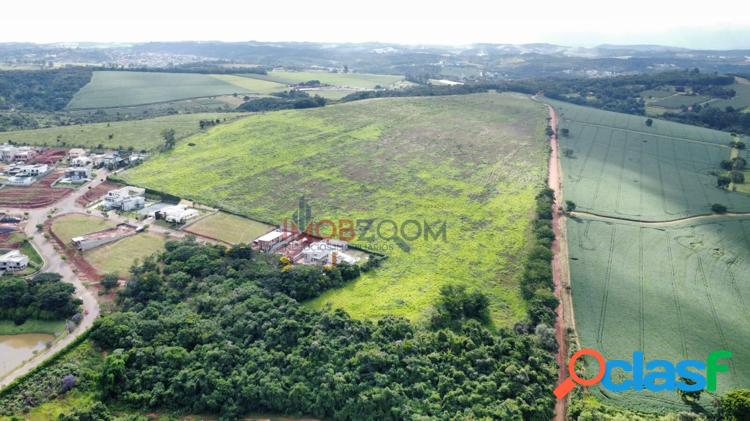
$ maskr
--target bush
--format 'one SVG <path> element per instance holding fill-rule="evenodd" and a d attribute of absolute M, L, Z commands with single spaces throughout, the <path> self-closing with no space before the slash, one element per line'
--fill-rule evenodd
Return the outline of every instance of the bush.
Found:
<path fill-rule="evenodd" d="M 715 203 L 716 204 L 712 204 L 711 209 L 714 213 L 721 214 L 723 214 L 727 212 L 727 207 L 721 204 Z"/>

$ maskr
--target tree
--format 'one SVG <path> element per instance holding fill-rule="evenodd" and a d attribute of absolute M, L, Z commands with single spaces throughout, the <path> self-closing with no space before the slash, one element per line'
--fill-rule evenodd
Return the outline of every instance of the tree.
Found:
<path fill-rule="evenodd" d="M 564 128 L 560 129 L 560 132 L 563 137 L 568 137 L 569 135 L 569 129 L 567 128 Z"/>
<path fill-rule="evenodd" d="M 576 206 L 575 202 L 568 200 L 566 200 L 565 203 L 565 208 L 566 212 L 571 212 L 575 211 L 576 207 Z"/>
<path fill-rule="evenodd" d="M 714 213 L 721 214 L 723 214 L 727 212 L 727 207 L 721 204 L 715 203 L 713 205 L 712 203 L 711 209 Z"/>
<path fill-rule="evenodd" d="M 653 124 L 653 120 L 650 118 L 648 118 L 645 122 L 646 126 L 651 127 Z"/>
<path fill-rule="evenodd" d="M 718 400 L 719 413 L 722 417 L 722 419 L 732 421 L 745 421 L 750 420 L 750 390 L 746 389 L 737 389 L 729 392 Z"/>
<path fill-rule="evenodd" d="M 731 174 L 731 178 L 733 183 L 737 184 L 741 184 L 745 182 L 745 177 L 743 172 L 739 171 L 732 171 Z"/>
<path fill-rule="evenodd" d="M 565 148 L 563 152 L 563 155 L 568 158 L 572 158 L 574 155 L 574 150 L 569 148 Z"/>
<path fill-rule="evenodd" d="M 545 134 L 548 136 L 553 136 L 555 133 L 552 127 L 551 126 L 547 126 L 545 130 Z"/>
<path fill-rule="evenodd" d="M 694 403 L 700 400 L 702 390 L 688 392 L 678 389 L 677 392 L 680 398 L 683 402 L 687 404 Z M 692 385 L 696 384 L 695 380 L 679 377 L 679 381 L 684 383 L 688 385 Z"/>
<path fill-rule="evenodd" d="M 166 150 L 170 150 L 174 148 L 176 144 L 176 139 L 175 135 L 176 133 L 174 129 L 164 129 L 161 134 L 163 139 L 164 139 L 164 149 Z"/>
<path fill-rule="evenodd" d="M 717 178 L 717 187 L 722 188 L 726 188 L 732 181 L 731 177 L 730 177 L 722 175 Z"/>
<path fill-rule="evenodd" d="M 112 289 L 117 287 L 119 284 L 119 276 L 115 273 L 109 273 L 104 276 L 100 283 L 104 289 L 108 292 Z"/>

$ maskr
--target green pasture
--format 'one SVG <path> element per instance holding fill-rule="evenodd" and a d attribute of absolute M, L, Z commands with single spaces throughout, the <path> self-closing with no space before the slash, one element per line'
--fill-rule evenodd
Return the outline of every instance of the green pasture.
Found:
<path fill-rule="evenodd" d="M 257 238 L 273 229 L 273 226 L 234 215 L 222 212 L 218 212 L 200 220 L 184 228 L 185 231 L 205 236 L 223 241 L 231 244 L 250 243 Z"/>
<path fill-rule="evenodd" d="M 245 74 L 240 76 L 251 78 L 267 80 L 285 84 L 295 84 L 305 82 L 312 80 L 317 80 L 324 84 L 340 87 L 358 88 L 365 89 L 372 89 L 379 85 L 383 87 L 388 87 L 404 79 L 404 76 L 360 73 L 334 73 L 322 71 L 288 71 L 274 70 L 265 75 Z"/>
<path fill-rule="evenodd" d="M 566 199 L 574 201 L 580 211 L 621 218 L 656 221 L 673 220 L 695 215 L 711 213 L 711 203 L 722 203 L 732 211 L 750 211 L 750 196 L 742 193 L 729 192 L 716 187 L 717 177 L 712 173 L 720 170 L 719 163 L 729 158 L 731 151 L 729 144 L 732 139 L 729 133 L 654 119 L 651 127 L 646 126 L 646 117 L 610 112 L 550 100 L 560 114 L 559 129 L 568 129 L 569 135 L 559 136 L 561 149 L 571 151 L 562 155 L 563 181 Z"/>
<path fill-rule="evenodd" d="M 143 259 L 163 250 L 166 239 L 162 236 L 146 232 L 133 235 L 88 251 L 84 253 L 84 258 L 102 274 L 111 273 L 116 273 L 122 278 L 127 278 L 130 268 L 136 260 L 143 262 Z"/>
<path fill-rule="evenodd" d="M 76 93 L 68 105 L 68 109 L 86 109 L 129 106 L 167 102 L 192 98 L 251 93 L 265 93 L 281 90 L 286 86 L 271 81 L 251 80 L 237 76 L 181 73 L 113 71 L 98 71 L 93 74 L 92 80 Z"/>
<path fill-rule="evenodd" d="M 52 232 L 65 244 L 69 244 L 74 237 L 80 236 L 114 227 L 116 223 L 107 219 L 95 216 L 80 214 L 64 215 L 53 220 L 51 227 Z"/>
<path fill-rule="evenodd" d="M 357 318 L 377 318 L 396 314 L 416 321 L 422 318 L 444 284 L 455 283 L 481 289 L 491 296 L 492 317 L 496 325 L 508 327 L 525 316 L 525 304 L 519 293 L 518 280 L 527 244 L 529 223 L 533 213 L 534 199 L 546 176 L 545 108 L 524 96 L 509 94 L 481 94 L 464 96 L 374 99 L 305 110 L 293 110 L 254 115 L 190 138 L 179 143 L 176 148 L 122 174 L 126 182 L 159 190 L 262 220 L 277 221 L 292 217 L 303 194 L 317 219 L 365 219 L 402 221 L 411 220 L 446 223 L 446 241 L 418 239 L 410 242 L 410 251 L 404 251 L 389 240 L 364 245 L 387 248 L 390 256 L 382 267 L 339 289 L 328 292 L 308 304 L 315 308 L 343 308 Z M 381 232 L 388 238 L 388 224 Z"/>
<path fill-rule="evenodd" d="M 72 147 L 95 148 L 101 146 L 107 148 L 121 148 L 125 149 L 132 147 L 136 150 L 151 150 L 163 144 L 162 131 L 169 129 L 175 129 L 177 139 L 186 137 L 200 131 L 199 120 L 230 120 L 246 114 L 234 113 L 230 114 L 210 113 L 197 113 L 166 116 L 148 119 L 51 127 L 39 129 L 3 132 L 0 133 L 0 143 L 11 141 L 23 144 L 57 147 Z"/>
<path fill-rule="evenodd" d="M 699 95 L 695 95 L 676 94 L 666 97 L 660 98 L 649 103 L 651 105 L 669 109 L 679 109 L 684 106 L 690 106 L 708 101 L 710 97 Z"/>
<path fill-rule="evenodd" d="M 740 78 L 736 78 L 737 81 L 729 87 L 737 92 L 734 97 L 730 99 L 722 99 L 712 102 L 711 105 L 716 107 L 725 108 L 731 106 L 736 109 L 744 109 L 750 107 L 750 81 Z"/>

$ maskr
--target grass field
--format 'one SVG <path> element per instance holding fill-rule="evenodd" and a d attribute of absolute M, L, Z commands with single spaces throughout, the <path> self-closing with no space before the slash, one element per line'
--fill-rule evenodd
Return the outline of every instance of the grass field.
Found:
<path fill-rule="evenodd" d="M 742 109 L 750 107 L 750 81 L 740 78 L 736 78 L 737 82 L 731 85 L 731 89 L 734 89 L 736 93 L 733 98 L 724 100 L 724 99 L 712 102 L 711 105 L 722 108 L 722 109 L 728 106 L 732 106 L 736 109 Z"/>
<path fill-rule="evenodd" d="M 173 101 L 192 98 L 251 93 L 268 93 L 285 89 L 285 85 L 276 82 L 245 78 L 237 76 L 181 73 L 108 71 L 98 71 L 93 74 L 91 82 L 78 91 L 68 105 L 68 109 L 86 109 L 106 107 L 120 107 Z"/>
<path fill-rule="evenodd" d="M 663 97 L 651 102 L 650 105 L 671 109 L 679 109 L 683 106 L 690 106 L 707 101 L 711 98 L 709 97 L 698 95 L 688 95 L 676 94 L 671 96 Z"/>
<path fill-rule="evenodd" d="M 69 244 L 72 238 L 113 227 L 116 225 L 114 222 L 100 217 L 80 214 L 72 214 L 68 215 L 64 215 L 54 220 L 51 227 L 52 232 L 60 238 L 65 244 Z"/>
<path fill-rule="evenodd" d="M 166 240 L 163 236 L 149 233 L 140 233 L 91 250 L 84 253 L 84 258 L 102 274 L 113 273 L 117 273 L 124 278 L 128 276 L 130 268 L 136 260 L 142 261 L 146 257 L 158 252 L 163 251 Z"/>
<path fill-rule="evenodd" d="M 306 71 L 302 72 L 292 71 L 271 71 L 266 75 L 244 74 L 243 77 L 263 79 L 285 84 L 295 84 L 312 80 L 317 80 L 324 84 L 340 87 L 358 88 L 365 89 L 372 89 L 379 85 L 383 87 L 388 87 L 404 79 L 404 76 L 390 75 L 384 75 L 360 73 L 334 73 L 318 71 Z"/>
<path fill-rule="evenodd" d="M 42 320 L 30 319 L 20 325 L 16 325 L 13 321 L 5 320 L 0 320 L 0 335 L 11 335 L 37 333 L 54 335 L 63 331 L 65 324 L 65 320 L 55 320 L 51 321 L 47 320 Z"/>
<path fill-rule="evenodd" d="M 199 124 L 200 120 L 233 119 L 246 114 L 236 113 L 229 114 L 209 113 L 196 113 L 159 117 L 150 119 L 53 127 L 40 129 L 4 132 L 0 133 L 0 142 L 13 141 L 19 143 L 57 147 L 74 147 L 95 148 L 101 145 L 108 148 L 133 147 L 137 150 L 150 150 L 163 144 L 162 131 L 166 129 L 174 129 L 178 138 L 186 137 L 200 131 Z M 109 135 L 114 135 L 110 140 Z"/>
<path fill-rule="evenodd" d="M 560 136 L 561 149 L 572 149 L 572 156 L 561 156 L 566 198 L 575 202 L 578 210 L 616 217 L 653 221 L 672 220 L 693 215 L 710 213 L 710 204 L 721 203 L 733 211 L 750 211 L 750 195 L 727 192 L 716 187 L 716 176 L 709 174 L 719 169 L 719 162 L 730 157 L 729 143 L 732 137 L 728 133 L 655 119 L 652 127 L 647 127 L 643 117 L 605 111 L 559 102 L 549 101 L 555 105 L 561 116 L 559 127 L 569 129 L 569 136 Z"/>
<path fill-rule="evenodd" d="M 377 220 L 446 222 L 446 240 L 414 240 L 408 253 L 387 240 L 390 257 L 383 266 L 340 289 L 330 291 L 308 305 L 316 308 L 339 307 L 360 318 L 377 318 L 392 314 L 418 320 L 437 296 L 441 286 L 452 282 L 482 289 L 491 296 L 492 317 L 497 325 L 507 326 L 524 317 L 525 304 L 519 293 L 518 278 L 524 254 L 535 197 L 546 175 L 545 108 L 522 95 L 480 94 L 463 96 L 377 99 L 336 105 L 313 110 L 285 111 L 255 115 L 190 138 L 193 148 L 182 142 L 174 149 L 122 174 L 128 182 L 153 188 L 262 220 L 277 221 L 291 217 L 301 195 L 305 195 L 317 219 L 372 218 Z"/>
<path fill-rule="evenodd" d="M 750 217 L 665 225 L 645 226 L 634 223 L 615 223 L 586 219 L 568 220 L 568 235 L 573 294 L 577 328 L 583 347 L 592 347 L 602 351 L 606 358 L 629 359 L 634 350 L 644 350 L 646 359 L 662 358 L 673 361 L 689 358 L 703 361 L 711 350 L 726 349 L 733 351 L 731 372 L 718 375 L 720 392 L 731 388 L 746 387 L 750 379 L 750 283 L 747 275 L 750 271 Z M 640 409 L 683 408 L 675 392 L 655 393 L 639 393 L 629 394 L 609 393 L 611 399 Z"/>
<path fill-rule="evenodd" d="M 215 214 L 202 219 L 185 228 L 185 231 L 205 236 L 223 241 L 232 244 L 249 243 L 275 227 L 252 220 L 221 212 Z"/>

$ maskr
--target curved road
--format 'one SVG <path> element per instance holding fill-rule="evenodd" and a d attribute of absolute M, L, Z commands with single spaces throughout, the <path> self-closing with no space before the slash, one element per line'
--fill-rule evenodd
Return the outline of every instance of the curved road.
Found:
<path fill-rule="evenodd" d="M 85 194 L 89 187 L 94 187 L 102 183 L 103 179 L 106 179 L 107 171 L 99 170 L 94 180 L 76 190 L 59 201 L 47 207 L 34 209 L 8 209 L 9 213 L 21 213 L 28 212 L 28 218 L 26 222 L 25 231 L 34 247 L 44 260 L 44 264 L 41 271 L 59 273 L 64 281 L 73 284 L 76 289 L 75 295 L 83 301 L 83 319 L 73 332 L 54 342 L 50 348 L 40 352 L 0 380 L 0 389 L 6 386 L 19 377 L 24 375 L 72 342 L 80 335 L 90 328 L 100 313 L 100 308 L 97 300 L 93 293 L 89 291 L 75 273 L 70 263 L 63 259 L 57 252 L 51 242 L 44 238 L 43 233 L 37 232 L 36 225 L 45 223 L 48 213 L 53 209 L 57 209 L 56 215 L 84 211 L 83 207 L 76 204 L 76 199 Z"/>

